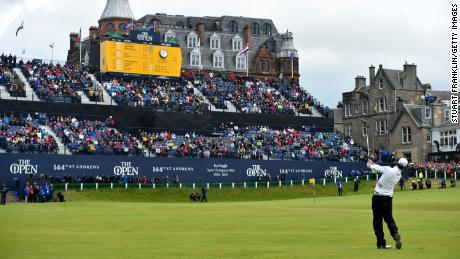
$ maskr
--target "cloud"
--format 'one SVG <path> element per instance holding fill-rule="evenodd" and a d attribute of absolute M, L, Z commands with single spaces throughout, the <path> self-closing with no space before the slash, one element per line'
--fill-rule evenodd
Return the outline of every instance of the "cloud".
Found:
<path fill-rule="evenodd" d="M 129 0 L 134 15 L 139 18 L 147 14 L 163 13 L 190 16 L 213 16 L 230 15 L 272 19 L 279 32 L 284 32 L 288 29 L 294 33 L 294 46 L 298 49 L 300 56 L 301 85 L 328 106 L 334 107 L 341 98 L 341 93 L 354 89 L 354 79 L 356 75 L 368 76 L 368 66 L 372 64 L 377 67 L 380 63 L 386 68 L 401 69 L 405 61 L 416 63 L 419 77 L 423 83 L 430 83 L 434 89 L 449 90 L 449 45 L 450 3 L 445 1 L 413 0 L 366 0 L 325 0 L 321 1 L 307 0 L 291 0 L 287 1 L 275 0 L 233 0 L 230 5 L 228 1 L 201 0 L 194 4 L 183 0 L 171 0 L 166 4 L 158 5 L 157 1 L 145 0 Z M 2 7 L 0 11 L 0 52 L 18 53 L 20 42 L 13 35 L 23 19 L 25 20 L 24 45 L 28 57 L 50 59 L 51 53 L 48 44 L 55 41 L 54 58 L 60 60 L 66 60 L 69 43 L 69 33 L 78 31 L 81 26 L 84 37 L 88 35 L 89 26 L 96 25 L 107 0 L 0 0 Z"/>

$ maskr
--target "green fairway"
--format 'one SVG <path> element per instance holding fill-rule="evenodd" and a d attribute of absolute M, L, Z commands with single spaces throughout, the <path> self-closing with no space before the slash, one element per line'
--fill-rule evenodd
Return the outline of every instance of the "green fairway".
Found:
<path fill-rule="evenodd" d="M 63 203 L 33 204 L 15 203 L 0 207 L 0 258 L 193 258 L 409 258 L 460 258 L 460 194 L 457 189 L 433 190 L 396 192 L 394 200 L 394 216 L 403 239 L 403 250 L 376 250 L 372 225 L 372 213 L 370 207 L 371 193 L 336 197 L 306 198 L 286 200 L 236 202 L 182 203 L 119 202 L 82 200 Z M 394 248 L 394 243 L 386 230 L 387 239 Z"/>

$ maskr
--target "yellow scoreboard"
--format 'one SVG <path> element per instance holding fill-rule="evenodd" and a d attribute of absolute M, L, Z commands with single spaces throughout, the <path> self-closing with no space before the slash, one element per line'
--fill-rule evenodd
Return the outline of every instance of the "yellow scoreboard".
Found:
<path fill-rule="evenodd" d="M 182 62 L 182 56 L 180 47 L 176 47 L 136 43 L 115 41 L 108 40 L 101 43 L 100 50 L 100 69 L 102 73 L 112 72 L 113 73 L 139 74 L 146 75 L 173 77 L 179 77 L 180 75 Z"/>

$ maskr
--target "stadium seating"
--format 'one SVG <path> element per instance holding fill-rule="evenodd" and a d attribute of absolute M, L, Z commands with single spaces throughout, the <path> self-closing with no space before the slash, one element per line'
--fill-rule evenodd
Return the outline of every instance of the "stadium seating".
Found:
<path fill-rule="evenodd" d="M 13 114 L 2 114 L 0 117 L 0 148 L 6 150 L 6 152 L 19 153 L 57 153 L 57 146 L 56 142 L 53 138 L 46 130 L 39 127 L 39 125 L 46 122 L 46 116 L 41 114 L 38 118 L 33 118 L 30 114 L 26 116 L 20 115 L 17 116 Z"/>
<path fill-rule="evenodd" d="M 327 117 L 329 112 L 328 108 L 324 106 L 311 95 L 299 86 L 298 82 L 294 80 L 279 80 L 275 81 L 259 80 L 237 77 L 231 75 L 227 78 L 222 76 L 212 77 L 207 76 L 193 79 L 194 83 L 216 108 L 221 109 L 226 109 L 225 100 L 231 101 L 237 107 L 240 112 L 247 113 L 261 113 L 294 115 L 296 112 L 309 115 L 312 114 L 310 107 L 315 107 L 322 115 Z"/>
<path fill-rule="evenodd" d="M 53 130 L 58 137 L 62 138 L 64 143 L 73 154 L 93 154 L 116 155 L 142 155 L 142 151 L 138 146 L 137 141 L 129 134 L 120 132 L 114 127 L 115 123 L 113 119 L 109 117 L 106 121 L 90 120 L 78 120 L 77 118 L 70 116 L 55 116 L 50 118 L 48 124 Z"/>
<path fill-rule="evenodd" d="M 102 101 L 102 91 L 97 89 L 93 84 L 92 80 L 90 79 L 88 69 L 83 66 L 56 65 L 37 62 L 39 61 L 31 61 L 29 62 L 20 64 L 22 70 L 24 74 L 28 79 L 30 84 L 37 94 L 39 98 L 45 101 L 73 103 L 80 103 L 81 99 L 77 92 L 77 91 L 81 91 L 85 92 L 89 99 L 93 101 Z"/>
<path fill-rule="evenodd" d="M 336 133 L 328 133 L 312 132 L 306 129 L 300 131 L 291 129 L 281 130 L 276 130 L 257 126 L 241 128 L 233 125 L 225 126 L 225 125 L 218 128 L 213 136 L 205 136 L 194 133 L 188 133 L 184 135 L 177 135 L 169 131 L 149 133 L 144 132 L 140 133 L 139 137 L 142 143 L 148 150 L 151 155 L 161 157 L 202 157 L 248 159 L 281 159 L 304 160 L 321 160 L 342 161 L 346 162 L 353 161 L 366 161 L 366 151 L 362 148 L 354 145 L 353 140 L 346 138 Z"/>
<path fill-rule="evenodd" d="M 204 112 L 208 110 L 207 106 L 199 96 L 194 94 L 194 89 L 189 85 L 187 81 L 177 80 L 136 79 L 120 78 L 112 78 L 104 82 L 104 86 L 118 104 L 127 105 L 137 107 L 152 107 L 157 110 L 191 112 Z"/>

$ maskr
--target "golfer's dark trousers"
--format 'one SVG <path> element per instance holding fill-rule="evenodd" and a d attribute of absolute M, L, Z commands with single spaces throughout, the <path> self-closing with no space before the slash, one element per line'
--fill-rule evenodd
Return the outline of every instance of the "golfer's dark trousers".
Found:
<path fill-rule="evenodd" d="M 383 228 L 382 219 L 385 221 L 393 238 L 394 238 L 396 233 L 398 233 L 398 229 L 392 215 L 392 201 L 393 197 L 385 196 L 374 195 L 372 199 L 373 220 L 373 224 L 374 230 L 377 240 L 377 247 L 386 245 L 386 241 L 384 237 L 384 233 Z"/>

